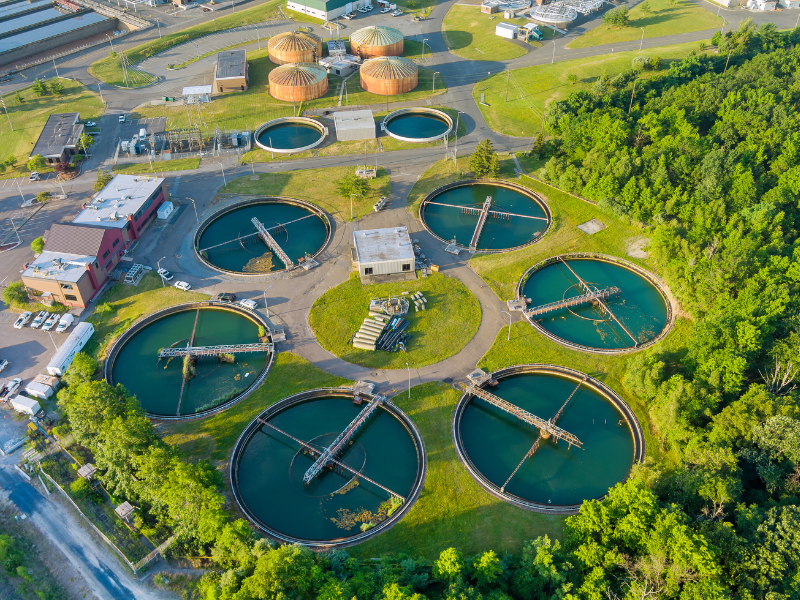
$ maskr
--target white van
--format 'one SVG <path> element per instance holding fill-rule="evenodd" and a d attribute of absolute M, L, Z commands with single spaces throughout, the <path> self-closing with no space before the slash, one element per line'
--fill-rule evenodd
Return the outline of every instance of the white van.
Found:
<path fill-rule="evenodd" d="M 238 302 L 238 305 L 244 308 L 249 310 L 254 311 L 258 308 L 258 304 L 256 301 L 249 299 L 243 299 Z"/>
<path fill-rule="evenodd" d="M 66 331 L 66 329 L 70 327 L 75 320 L 74 316 L 69 313 L 65 313 L 60 319 L 56 329 L 56 333 L 62 333 Z"/>

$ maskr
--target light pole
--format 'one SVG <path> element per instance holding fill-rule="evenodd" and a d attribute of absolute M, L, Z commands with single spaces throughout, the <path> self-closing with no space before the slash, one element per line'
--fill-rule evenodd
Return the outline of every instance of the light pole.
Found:
<path fill-rule="evenodd" d="M 271 285 L 266 288 L 265 288 L 264 292 L 265 310 L 268 318 L 270 317 L 269 312 L 266 291 L 272 287 L 272 285 Z"/>
<path fill-rule="evenodd" d="M 406 361 L 407 370 L 408 374 L 408 399 L 410 400 L 411 396 L 410 395 L 411 384 L 410 371 L 410 367 L 408 362 Z M 404 343 L 400 342 L 398 344 L 399 347 L 407 358 L 407 352 L 406 352 Z"/>
<path fill-rule="evenodd" d="M 457 111 L 456 131 L 455 132 L 456 138 L 455 136 L 454 158 L 454 166 L 457 167 L 457 153 L 458 135 L 459 125 L 460 111 Z"/>
<path fill-rule="evenodd" d="M 224 173 L 224 169 L 222 163 L 218 163 L 221 168 L 223 180 L 225 187 L 227 187 L 227 185 Z"/>
<path fill-rule="evenodd" d="M 197 223 L 199 224 L 199 218 L 195 202 L 192 198 L 188 197 L 186 198 L 188 199 L 192 202 L 196 216 Z"/>
<path fill-rule="evenodd" d="M 162 36 L 160 32 L 160 23 L 157 18 L 156 20 L 158 29 L 159 37 L 160 39 Z"/>
<path fill-rule="evenodd" d="M 640 28 L 642 31 L 642 36 L 640 42 L 640 51 L 642 48 L 644 35 L 645 33 L 644 28 L 640 27 Z"/>
<path fill-rule="evenodd" d="M 57 66 L 55 60 L 55 58 L 53 58 L 53 62 L 55 71 L 56 73 L 56 77 L 60 77 L 59 72 L 58 74 Z"/>
<path fill-rule="evenodd" d="M 510 334 L 512 321 L 512 317 L 510 313 L 506 311 L 500 311 L 503 313 L 509 316 L 509 324 L 507 341 L 510 341 Z"/>
<path fill-rule="evenodd" d="M 260 40 L 260 32 L 257 26 L 256 27 L 258 43 L 259 50 L 261 49 Z"/>
<path fill-rule="evenodd" d="M 98 84 L 98 88 L 99 94 L 101 98 L 101 102 L 105 103 L 102 95 L 101 86 L 99 82 Z"/>
<path fill-rule="evenodd" d="M 432 93 L 435 93 L 435 78 L 438 73 L 439 75 L 439 72 L 434 72 L 433 75 L 433 86 Z"/>
<path fill-rule="evenodd" d="M 164 276 L 161 271 L 160 265 L 160 261 L 165 259 L 167 257 L 163 257 L 157 261 L 157 265 L 158 273 L 161 278 L 162 282 L 162 287 L 165 287 L 166 285 Z"/>
<path fill-rule="evenodd" d="M 554 62 L 555 52 L 556 46 L 555 41 L 554 39 L 553 46 L 553 53 L 551 61 L 551 64 L 555 63 Z"/>
<path fill-rule="evenodd" d="M 425 44 L 428 40 L 428 38 L 423 38 L 422 43 L 422 53 L 421 60 L 424 61 L 424 54 Z"/>
<path fill-rule="evenodd" d="M 110 35 L 106 34 L 106 37 L 109 39 L 111 47 L 111 51 L 113 52 L 113 41 Z"/>
<path fill-rule="evenodd" d="M 351 193 L 350 196 L 351 221 L 353 218 L 353 199 L 352 201 L 353 196 L 357 196 L 359 194 L 355 194 Z"/>

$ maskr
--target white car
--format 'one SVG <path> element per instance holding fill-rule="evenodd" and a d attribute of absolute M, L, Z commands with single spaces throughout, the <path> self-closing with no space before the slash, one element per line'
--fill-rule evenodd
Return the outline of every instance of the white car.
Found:
<path fill-rule="evenodd" d="M 243 299 L 238 302 L 238 305 L 246 309 L 253 311 L 258 308 L 258 304 L 256 301 L 249 299 Z"/>
<path fill-rule="evenodd" d="M 123 114 L 121 115 L 120 115 L 118 120 L 120 124 L 125 122 L 125 115 Z"/>
<path fill-rule="evenodd" d="M 0 372 L 1 372 L 8 366 L 9 362 L 8 360 L 3 360 L 1 361 L 0 362 Z"/>
<path fill-rule="evenodd" d="M 386 7 L 380 10 L 381 14 L 389 13 L 392 12 L 392 9 L 388 7 Z"/>
<path fill-rule="evenodd" d="M 367 11 L 367 12 L 371 11 L 375 8 L 372 4 L 365 6 L 365 8 Z"/>
<path fill-rule="evenodd" d="M 60 314 L 54 313 L 50 315 L 42 326 L 41 329 L 45 331 L 48 331 L 53 328 L 58 321 Z"/>
<path fill-rule="evenodd" d="M 343 18 L 347 20 L 351 20 L 356 18 L 356 17 L 355 13 L 348 13 L 344 15 L 343 14 Z"/>
<path fill-rule="evenodd" d="M 188 291 L 192 289 L 192 287 L 189 283 L 182 281 L 176 281 L 174 285 L 174 287 L 184 291 Z"/>
<path fill-rule="evenodd" d="M 14 328 L 21 329 L 28 321 L 31 317 L 32 313 L 28 311 L 24 311 L 17 319 L 14 324 Z"/>
<path fill-rule="evenodd" d="M 46 320 L 49 315 L 48 311 L 40 311 L 34 319 L 31 325 L 32 328 L 38 328 Z"/>
<path fill-rule="evenodd" d="M 400 16 L 404 14 L 403 11 L 398 9 L 398 10 L 393 11 L 391 14 L 391 16 L 396 17 Z"/>
<path fill-rule="evenodd" d="M 37 171 L 34 171 L 30 173 L 29 181 L 35 181 L 39 179 L 40 175 L 41 174 Z"/>
<path fill-rule="evenodd" d="M 21 384 L 22 380 L 21 378 L 14 378 L 4 384 L 0 390 L 0 399 L 5 400 L 10 399 L 19 388 Z"/>
<path fill-rule="evenodd" d="M 171 281 L 173 279 L 173 275 L 167 270 L 163 268 L 159 268 L 157 272 L 163 279 L 167 281 Z"/>
<path fill-rule="evenodd" d="M 360 7 L 362 8 L 357 8 L 357 11 L 361 13 L 366 13 L 369 11 L 364 7 Z"/>
<path fill-rule="evenodd" d="M 85 126 L 92 127 L 96 126 L 96 123 L 93 121 L 88 121 Z"/>

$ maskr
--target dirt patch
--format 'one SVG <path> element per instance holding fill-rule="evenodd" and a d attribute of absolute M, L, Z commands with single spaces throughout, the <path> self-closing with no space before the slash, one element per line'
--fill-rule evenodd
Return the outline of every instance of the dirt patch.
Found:
<path fill-rule="evenodd" d="M 639 237 L 631 238 L 626 245 L 626 252 L 628 256 L 635 258 L 646 259 L 649 255 L 645 249 L 649 244 L 649 239 L 645 237 L 641 236 Z"/>

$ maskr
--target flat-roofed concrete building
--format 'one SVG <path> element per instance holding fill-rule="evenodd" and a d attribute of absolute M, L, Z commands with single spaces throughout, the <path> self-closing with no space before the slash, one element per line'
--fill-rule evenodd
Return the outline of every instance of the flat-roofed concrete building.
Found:
<path fill-rule="evenodd" d="M 414 274 L 415 258 L 411 240 L 405 225 L 391 228 L 354 231 L 354 262 L 362 278 L 382 275 L 405 274 Z"/>
<path fill-rule="evenodd" d="M 79 140 L 84 131 L 84 125 L 78 122 L 80 118 L 78 112 L 73 113 L 63 113 L 50 115 L 38 138 L 36 143 L 28 159 L 36 155 L 42 155 L 50 164 L 70 161 L 71 156 L 77 153 Z"/>
<path fill-rule="evenodd" d="M 218 93 L 247 90 L 249 77 L 248 76 L 248 65 L 246 57 L 246 50 L 227 50 L 218 52 L 215 72 L 214 91 Z"/>
<path fill-rule="evenodd" d="M 370 109 L 362 109 L 364 110 L 342 111 L 334 113 L 334 121 L 338 141 L 350 141 L 374 139 L 377 137 L 376 132 L 376 124 L 374 120 L 373 114 Z"/>

